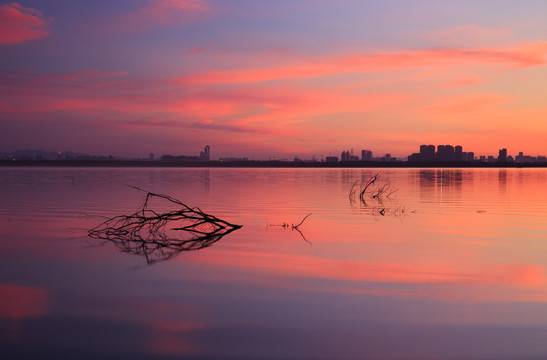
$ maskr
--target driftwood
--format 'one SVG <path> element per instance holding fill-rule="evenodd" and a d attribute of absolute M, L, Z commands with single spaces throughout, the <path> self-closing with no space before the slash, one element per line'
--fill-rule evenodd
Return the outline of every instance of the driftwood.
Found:
<path fill-rule="evenodd" d="M 206 213 L 197 207 L 192 208 L 180 201 L 167 195 L 153 193 L 134 187 L 137 190 L 147 192 L 142 206 L 134 213 L 129 215 L 121 215 L 110 218 L 88 231 L 88 236 L 95 239 L 101 239 L 115 244 L 122 252 L 144 256 L 148 264 L 169 259 L 184 251 L 198 250 L 210 246 L 226 235 L 242 227 L 228 222 Z M 163 201 L 163 206 L 177 207 L 177 210 L 163 211 L 151 208 L 151 202 Z"/>

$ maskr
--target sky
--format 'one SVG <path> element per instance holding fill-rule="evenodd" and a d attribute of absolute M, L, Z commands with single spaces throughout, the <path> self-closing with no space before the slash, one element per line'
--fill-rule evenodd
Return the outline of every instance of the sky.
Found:
<path fill-rule="evenodd" d="M 339 156 L 343 150 L 373 149 L 375 157 L 389 153 L 400 158 L 419 151 L 419 144 L 450 144 L 463 146 L 463 151 L 496 155 L 499 148 L 507 148 L 509 154 L 547 155 L 547 0 L 381 0 L 286 0 L 22 0 L 14 2 L 0 1 L 0 151 L 8 152 L 20 149 L 85 152 L 98 155 L 145 157 L 149 154 L 198 155 L 206 144 L 211 145 L 211 158 L 244 156 L 253 159 Z"/>

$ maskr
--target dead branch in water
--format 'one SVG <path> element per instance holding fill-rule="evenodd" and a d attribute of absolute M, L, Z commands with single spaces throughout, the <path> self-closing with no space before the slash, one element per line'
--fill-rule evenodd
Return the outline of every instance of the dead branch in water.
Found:
<path fill-rule="evenodd" d="M 392 195 L 398 191 L 398 189 L 393 187 L 389 181 L 382 181 L 380 174 L 376 173 L 367 180 L 356 180 L 351 187 L 348 196 L 351 204 L 354 205 L 358 186 L 360 187 L 359 196 L 359 203 L 361 208 L 372 215 L 379 216 L 377 215 L 384 216 L 390 215 L 395 216 L 401 216 L 408 212 L 413 212 L 406 209 L 404 205 L 398 203 L 391 198 Z"/>
<path fill-rule="evenodd" d="M 151 193 L 136 187 L 132 187 L 147 194 L 140 208 L 135 213 L 128 215 L 121 215 L 110 218 L 88 231 L 88 237 L 114 243 L 122 252 L 145 256 L 148 264 L 169 259 L 183 251 L 198 250 L 209 246 L 231 232 L 242 227 L 228 222 L 206 213 L 197 207 L 192 208 L 178 200 L 167 195 Z M 166 211 L 154 210 L 151 206 L 151 201 L 163 201 L 165 206 L 176 206 L 179 210 Z M 174 227 L 167 228 L 168 224 Z"/>
<path fill-rule="evenodd" d="M 285 229 L 291 228 L 290 229 L 292 230 L 290 231 L 295 230 L 301 235 L 303 239 L 311 245 L 311 242 L 307 240 L 303 233 L 302 232 L 299 228 L 304 222 L 308 217 L 312 215 L 312 213 L 309 213 L 302 219 L 300 223 L 296 224 L 289 224 L 284 222 L 283 224 L 271 224 L 268 226 L 272 226 L 281 227 Z"/>
<path fill-rule="evenodd" d="M 364 187 L 360 193 L 360 199 L 362 203 L 366 205 L 365 196 L 366 192 L 369 188 L 370 187 L 375 184 L 376 181 L 380 178 L 380 174 L 377 173 L 366 183 Z"/>

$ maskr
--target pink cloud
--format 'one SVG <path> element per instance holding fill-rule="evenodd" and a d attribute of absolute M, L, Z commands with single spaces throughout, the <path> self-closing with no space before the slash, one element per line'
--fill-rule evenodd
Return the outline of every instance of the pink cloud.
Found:
<path fill-rule="evenodd" d="M 209 10 L 209 6 L 204 0 L 148 0 L 145 5 L 132 12 L 122 15 L 115 19 L 111 24 L 106 27 L 106 31 L 131 32 L 145 31 L 155 28 L 167 26 L 172 27 L 181 26 L 200 18 Z"/>
<path fill-rule="evenodd" d="M 485 28 L 470 24 L 468 25 L 463 25 L 445 29 L 431 31 L 424 37 L 429 40 L 446 45 L 452 45 L 465 44 L 468 46 L 472 44 L 474 45 L 500 43 L 506 43 L 512 31 L 508 29 L 499 29 Z"/>
<path fill-rule="evenodd" d="M 192 49 L 186 52 L 187 55 L 194 55 L 199 54 L 204 52 L 209 48 L 207 47 L 202 47 L 198 48 Z"/>
<path fill-rule="evenodd" d="M 545 65 L 547 61 L 547 42 L 538 42 L 533 44 L 524 44 L 512 49 L 465 49 L 461 48 L 447 49 L 428 49 L 400 52 L 391 52 L 364 54 L 351 54 L 328 58 L 308 59 L 287 64 L 268 68 L 241 69 L 205 72 L 201 74 L 181 78 L 180 83 L 185 84 L 198 85 L 254 83 L 281 80 L 310 78 L 341 74 L 362 73 L 375 73 L 426 67 L 470 67 L 502 65 L 517 69 Z"/>
<path fill-rule="evenodd" d="M 9 3 L 0 6 L 0 44 L 8 45 L 15 44 L 30 40 L 43 38 L 50 35 L 51 33 L 48 27 L 52 20 L 46 17 L 38 10 L 31 8 L 24 7 L 17 3 Z"/>

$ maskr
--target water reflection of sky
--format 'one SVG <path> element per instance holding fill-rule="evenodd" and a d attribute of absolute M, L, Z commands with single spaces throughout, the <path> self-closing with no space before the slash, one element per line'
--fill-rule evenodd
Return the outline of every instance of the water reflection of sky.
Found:
<path fill-rule="evenodd" d="M 348 191 L 356 179 L 368 179 L 374 170 L 204 169 L 1 169 L 0 264 L 0 349 L 12 358 L 70 356 L 96 358 L 148 358 L 152 356 L 218 358 L 475 358 L 486 359 L 541 358 L 546 356 L 547 317 L 546 248 L 544 238 L 547 222 L 545 186 L 547 171 L 541 169 L 381 170 L 383 178 L 399 189 L 392 203 L 403 203 L 409 212 L 391 216 L 371 215 L 362 204 L 349 202 Z M 78 238 L 98 222 L 92 215 L 114 215 L 134 211 L 143 197 L 125 183 L 170 195 L 244 227 L 200 252 L 182 252 L 176 258 L 147 267 L 142 258 L 121 253 L 112 245 L 97 247 L 92 239 Z M 311 246 L 295 231 L 268 224 L 297 223 L 308 213 L 313 213 L 301 227 Z"/>

